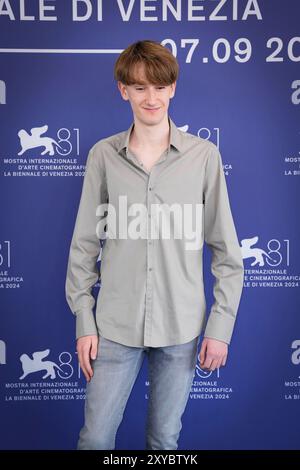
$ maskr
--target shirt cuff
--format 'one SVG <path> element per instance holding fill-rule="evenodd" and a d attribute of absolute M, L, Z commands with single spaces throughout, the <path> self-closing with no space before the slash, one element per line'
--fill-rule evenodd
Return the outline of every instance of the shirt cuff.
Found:
<path fill-rule="evenodd" d="M 76 339 L 77 339 L 82 336 L 93 335 L 98 335 L 98 332 L 93 312 L 91 310 L 87 309 L 88 310 L 80 310 L 76 312 Z"/>
<path fill-rule="evenodd" d="M 204 337 L 208 337 L 222 341 L 229 345 L 231 340 L 235 322 L 235 318 L 230 317 L 213 311 L 209 316 L 205 329 L 204 333 Z"/>

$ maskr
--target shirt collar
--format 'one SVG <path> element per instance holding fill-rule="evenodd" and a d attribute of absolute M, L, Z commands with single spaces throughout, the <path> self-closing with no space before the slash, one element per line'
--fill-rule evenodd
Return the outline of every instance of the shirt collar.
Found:
<path fill-rule="evenodd" d="M 171 146 L 175 147 L 179 152 L 181 149 L 181 134 L 177 127 L 169 115 L 168 117 L 170 128 L 170 136 L 168 148 L 168 154 Z M 117 150 L 119 154 L 125 147 L 127 153 L 129 142 L 130 135 L 132 130 L 134 126 L 134 121 L 126 131 L 122 133 L 118 144 L 118 148 Z"/>

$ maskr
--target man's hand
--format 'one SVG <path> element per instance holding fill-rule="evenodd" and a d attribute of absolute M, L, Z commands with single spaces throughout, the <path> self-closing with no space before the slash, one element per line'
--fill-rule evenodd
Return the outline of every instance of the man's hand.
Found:
<path fill-rule="evenodd" d="M 200 366 L 203 370 L 207 370 L 214 371 L 215 369 L 225 365 L 228 353 L 228 344 L 222 341 L 206 337 L 204 337 L 202 342 L 201 349 L 199 354 Z"/>
<path fill-rule="evenodd" d="M 98 335 L 89 335 L 87 336 L 82 336 L 77 339 L 77 346 L 76 348 L 78 355 L 79 362 L 87 381 L 89 382 L 93 375 L 93 370 L 91 366 L 90 359 L 96 359 L 97 355 L 98 343 Z"/>

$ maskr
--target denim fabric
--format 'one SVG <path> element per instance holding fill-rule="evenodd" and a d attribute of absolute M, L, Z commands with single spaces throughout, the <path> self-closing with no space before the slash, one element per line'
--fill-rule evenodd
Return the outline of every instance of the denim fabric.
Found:
<path fill-rule="evenodd" d="M 97 358 L 92 363 L 94 374 L 90 382 L 87 382 L 85 408 L 85 422 L 80 432 L 76 450 L 115 449 L 115 440 L 117 431 L 122 421 L 125 408 L 129 397 L 146 355 L 148 359 L 149 379 L 149 395 L 147 417 L 145 449 L 177 449 L 177 443 L 182 426 L 181 418 L 188 400 L 197 361 L 199 336 L 188 343 L 162 347 L 133 347 L 123 345 L 100 336 L 99 340 Z"/>

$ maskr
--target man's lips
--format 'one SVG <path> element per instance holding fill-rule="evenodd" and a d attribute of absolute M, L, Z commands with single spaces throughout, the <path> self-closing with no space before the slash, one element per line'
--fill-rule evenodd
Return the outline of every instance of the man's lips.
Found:
<path fill-rule="evenodd" d="M 145 110 L 150 111 L 156 111 L 161 108 L 144 108 Z"/>

